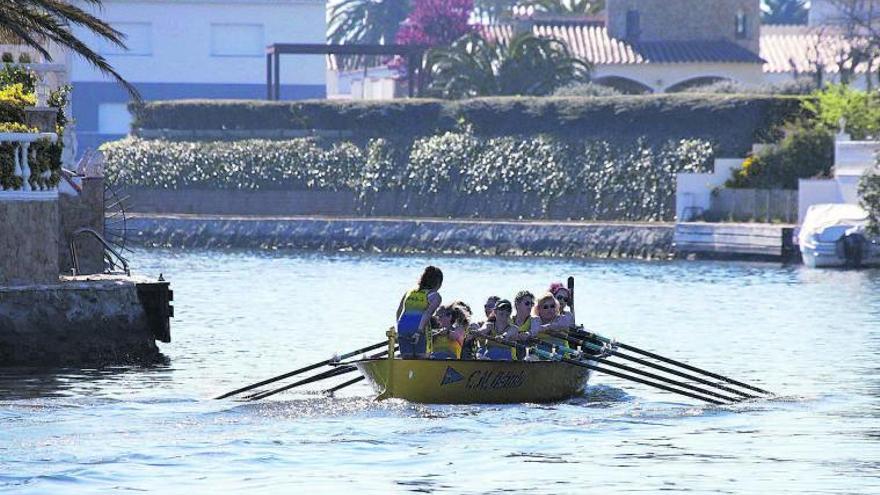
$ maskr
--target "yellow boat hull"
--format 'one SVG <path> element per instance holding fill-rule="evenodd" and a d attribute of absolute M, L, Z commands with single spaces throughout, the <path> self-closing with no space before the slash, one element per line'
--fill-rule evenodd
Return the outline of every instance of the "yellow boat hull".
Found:
<path fill-rule="evenodd" d="M 559 401 L 581 394 L 589 381 L 591 370 L 565 363 L 549 361 L 428 360 L 418 359 L 407 360 L 371 359 L 354 362 L 360 371 L 371 383 L 379 399 L 398 398 L 420 403 L 443 404 L 547 402 Z"/>

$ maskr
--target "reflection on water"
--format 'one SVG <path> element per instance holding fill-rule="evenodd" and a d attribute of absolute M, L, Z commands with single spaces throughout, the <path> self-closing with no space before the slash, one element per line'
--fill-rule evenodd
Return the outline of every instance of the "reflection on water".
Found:
<path fill-rule="evenodd" d="M 441 258 L 217 251 L 149 250 L 135 253 L 138 272 L 155 275 L 162 271 L 174 286 L 176 312 L 171 343 L 161 346 L 169 361 L 161 366 L 106 369 L 0 369 L 0 491 L 19 493 L 95 493 L 139 491 L 253 493 L 306 492 L 545 493 L 693 491 L 707 493 L 880 493 L 880 429 L 880 271 L 811 271 L 800 267 L 737 263 L 594 261 L 538 259 Z M 550 405 L 426 406 L 395 400 L 375 402 L 366 383 L 355 384 L 332 398 L 316 393 L 330 383 L 256 403 L 208 400 L 216 394 L 383 339 L 401 295 L 428 262 L 445 269 L 444 299 L 462 298 L 477 307 L 489 293 L 510 297 L 523 287 L 539 293 L 554 279 L 576 276 L 578 319 L 594 330 L 782 393 L 780 398 L 712 408 L 613 378 L 598 376 L 583 397 Z"/>

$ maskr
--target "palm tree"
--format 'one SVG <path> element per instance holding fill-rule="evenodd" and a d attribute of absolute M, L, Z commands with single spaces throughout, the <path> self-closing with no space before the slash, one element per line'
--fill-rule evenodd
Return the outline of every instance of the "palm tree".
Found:
<path fill-rule="evenodd" d="M 400 26 L 411 10 L 409 0 L 342 0 L 331 6 L 328 38 L 331 43 L 338 44 L 376 44 L 393 43 Z"/>
<path fill-rule="evenodd" d="M 605 8 L 605 0 L 530 0 L 525 4 L 533 7 L 538 11 L 561 15 L 593 15 L 598 13 Z"/>
<path fill-rule="evenodd" d="M 106 59 L 91 49 L 71 33 L 71 26 L 78 26 L 92 32 L 100 38 L 125 49 L 123 34 L 93 15 L 73 5 L 67 0 L 0 0 L 0 32 L 7 38 L 15 38 L 41 53 L 47 60 L 51 60 L 51 56 L 45 46 L 46 42 L 54 42 L 73 51 L 104 73 L 114 77 L 137 100 L 141 99 L 136 89 L 116 72 Z M 101 0 L 82 0 L 91 6 L 101 7 Z"/>
<path fill-rule="evenodd" d="M 461 98 L 497 95 L 546 95 L 567 84 L 588 80 L 590 69 L 588 64 L 572 56 L 564 42 L 550 38 L 539 38 L 527 31 L 516 35 L 507 43 L 489 41 L 477 34 L 468 34 L 456 41 L 449 47 L 432 49 L 427 56 L 431 77 L 428 91 L 444 98 Z"/>
<path fill-rule="evenodd" d="M 762 8 L 762 23 L 767 24 L 807 24 L 808 10 L 806 4 L 806 0 L 764 0 Z"/>

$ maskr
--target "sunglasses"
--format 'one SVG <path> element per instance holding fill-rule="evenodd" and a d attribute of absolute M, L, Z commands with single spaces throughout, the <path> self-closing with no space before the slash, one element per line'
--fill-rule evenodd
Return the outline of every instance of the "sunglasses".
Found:
<path fill-rule="evenodd" d="M 534 305 L 534 301 L 530 300 L 527 300 L 520 303 L 524 305 L 525 306 L 532 306 Z"/>
<path fill-rule="evenodd" d="M 546 304 L 541 307 L 545 310 L 553 309 L 556 309 L 557 306 L 556 305 L 552 305 Z"/>
<path fill-rule="evenodd" d="M 564 296 L 556 296 L 555 298 L 559 301 L 565 303 L 569 302 L 568 301 L 568 298 Z"/>

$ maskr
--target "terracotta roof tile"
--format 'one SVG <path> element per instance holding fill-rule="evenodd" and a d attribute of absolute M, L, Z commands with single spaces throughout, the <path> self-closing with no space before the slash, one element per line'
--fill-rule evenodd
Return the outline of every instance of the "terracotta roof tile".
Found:
<path fill-rule="evenodd" d="M 605 27 L 592 25 L 552 24 L 537 24 L 532 28 L 536 36 L 553 37 L 564 41 L 575 56 L 595 64 L 694 63 L 708 62 L 725 63 L 764 63 L 762 59 L 750 51 L 734 43 L 722 40 L 702 41 L 675 41 L 633 42 L 609 37 Z M 485 30 L 492 38 L 505 40 L 512 36 L 512 28 L 508 26 L 486 26 Z"/>

